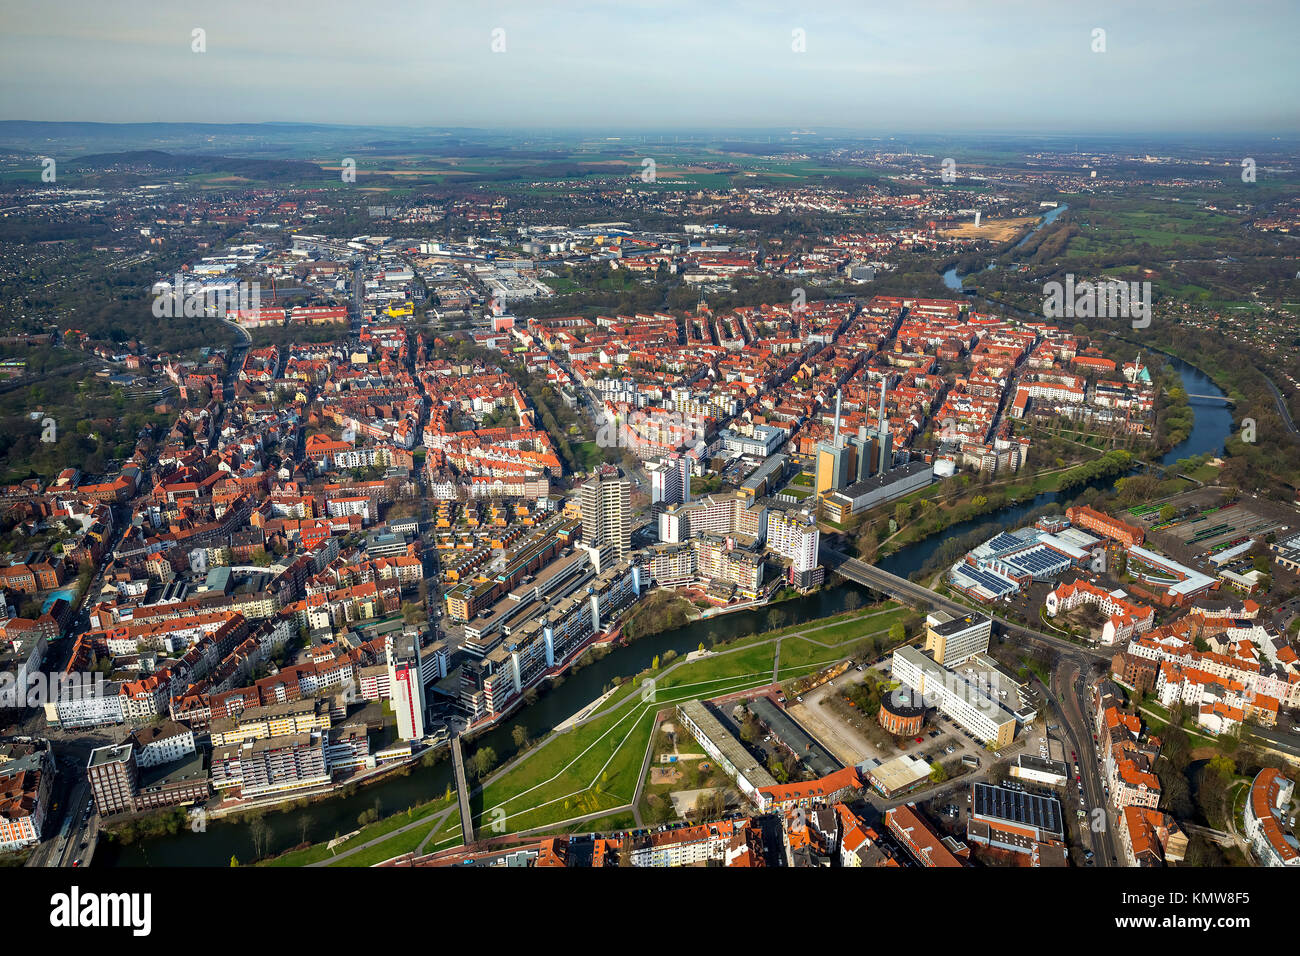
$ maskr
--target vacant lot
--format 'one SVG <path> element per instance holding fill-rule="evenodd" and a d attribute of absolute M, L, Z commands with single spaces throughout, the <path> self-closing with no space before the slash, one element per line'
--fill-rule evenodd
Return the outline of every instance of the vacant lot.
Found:
<path fill-rule="evenodd" d="M 1000 243 L 1010 241 L 1029 228 L 1037 221 L 1036 217 L 1022 217 L 1013 219 L 983 220 L 978 227 L 972 222 L 964 223 L 952 229 L 944 230 L 941 234 L 948 237 L 968 239 L 985 239 Z"/>

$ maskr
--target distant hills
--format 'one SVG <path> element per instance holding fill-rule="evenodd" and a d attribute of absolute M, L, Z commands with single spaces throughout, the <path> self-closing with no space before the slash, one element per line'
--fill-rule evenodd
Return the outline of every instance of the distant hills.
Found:
<path fill-rule="evenodd" d="M 120 170 L 124 167 L 143 168 L 153 171 L 190 175 L 205 173 L 221 173 L 264 181 L 286 181 L 321 175 L 322 170 L 318 165 L 300 160 L 249 158 L 202 154 L 179 155 L 157 150 L 137 150 L 122 152 L 92 154 L 66 161 L 65 166 L 75 172 L 89 173 L 99 171 Z"/>

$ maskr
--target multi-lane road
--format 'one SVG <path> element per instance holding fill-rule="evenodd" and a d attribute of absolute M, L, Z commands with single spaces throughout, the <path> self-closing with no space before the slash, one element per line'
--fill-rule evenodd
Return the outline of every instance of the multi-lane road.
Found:
<path fill-rule="evenodd" d="M 820 553 L 828 570 L 836 572 L 848 579 L 907 602 L 925 602 L 932 606 L 963 615 L 971 612 L 971 608 L 945 597 L 930 589 L 882 570 L 823 544 Z M 993 615 L 993 619 L 1000 625 L 1003 634 L 1018 638 L 1021 642 L 1050 649 L 1062 656 L 1076 659 L 1081 662 L 1108 661 L 1111 657 L 1103 651 L 1080 646 L 1057 636 L 1033 630 Z"/>
<path fill-rule="evenodd" d="M 1077 782 L 1084 785 L 1077 807 L 1085 812 L 1079 821 L 1079 845 L 1092 852 L 1094 865 L 1103 866 L 1116 865 L 1120 857 L 1114 835 L 1114 822 L 1103 783 L 1097 751 L 1088 719 L 1091 671 L 1097 663 L 1109 661 L 1109 656 L 1103 651 L 1080 646 L 1056 636 L 1036 631 L 992 615 L 1003 634 L 1020 644 L 1050 650 L 1054 657 L 1051 687 L 1043 687 L 1043 695 L 1074 755 L 1079 767 Z M 908 603 L 922 603 L 962 615 L 969 613 L 971 609 L 924 586 L 897 576 L 824 545 L 821 554 L 826 566 L 846 578 Z"/>

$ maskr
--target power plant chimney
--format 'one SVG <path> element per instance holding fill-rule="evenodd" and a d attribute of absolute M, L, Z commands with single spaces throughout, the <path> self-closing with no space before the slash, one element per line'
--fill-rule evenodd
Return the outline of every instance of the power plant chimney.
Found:
<path fill-rule="evenodd" d="M 882 436 L 888 429 L 886 415 L 886 380 L 882 377 L 881 386 L 879 416 L 879 429 Z"/>
<path fill-rule="evenodd" d="M 839 435 L 840 431 L 842 391 L 837 390 L 836 399 L 834 427 L 833 440 L 834 447 L 840 447 Z"/>

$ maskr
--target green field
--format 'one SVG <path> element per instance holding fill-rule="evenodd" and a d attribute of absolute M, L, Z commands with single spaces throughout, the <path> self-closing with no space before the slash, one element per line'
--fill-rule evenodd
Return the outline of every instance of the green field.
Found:
<path fill-rule="evenodd" d="M 553 825 L 602 810 L 620 814 L 633 799 L 655 723 L 654 715 L 683 701 L 709 698 L 770 685 L 777 640 L 782 641 L 781 680 L 809 674 L 848 656 L 855 643 L 871 635 L 883 641 L 890 627 L 909 612 L 891 603 L 886 606 L 762 634 L 723 646 L 714 654 L 692 661 L 679 660 L 660 673 L 646 672 L 626 682 L 602 706 L 595 716 L 565 732 L 554 734 L 493 777 L 473 799 L 476 829 L 491 827 L 496 833 L 503 824 L 509 833 Z M 595 829 L 585 822 L 580 829 Z"/>

